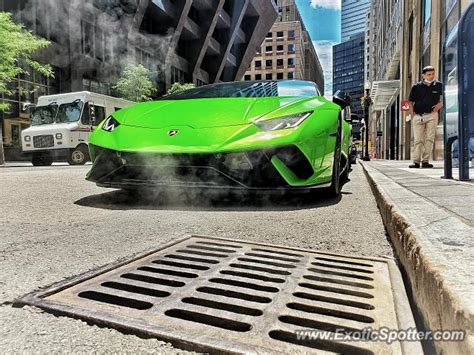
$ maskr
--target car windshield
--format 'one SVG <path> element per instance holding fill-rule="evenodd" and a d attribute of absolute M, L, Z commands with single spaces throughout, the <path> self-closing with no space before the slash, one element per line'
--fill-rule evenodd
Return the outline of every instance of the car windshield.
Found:
<path fill-rule="evenodd" d="M 57 123 L 61 123 L 74 122 L 79 121 L 83 105 L 83 102 L 79 100 L 75 100 L 74 102 L 60 105 L 57 114 L 55 121 Z"/>
<path fill-rule="evenodd" d="M 58 105 L 54 104 L 50 104 L 52 105 L 45 106 L 41 106 L 35 107 L 32 111 L 31 115 L 32 119 L 32 125 L 36 125 L 49 124 L 53 123 L 57 113 L 58 109 Z"/>
<path fill-rule="evenodd" d="M 281 81 L 250 81 L 213 84 L 191 89 L 177 93 L 164 96 L 161 100 L 179 100 L 188 99 L 211 98 L 255 97 L 272 97 L 295 96 L 311 97 L 320 95 L 319 91 L 315 83 L 309 81 L 287 80 Z"/>

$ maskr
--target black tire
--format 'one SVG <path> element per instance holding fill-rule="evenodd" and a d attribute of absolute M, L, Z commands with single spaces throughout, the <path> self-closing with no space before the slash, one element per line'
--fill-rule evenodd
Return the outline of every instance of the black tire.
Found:
<path fill-rule="evenodd" d="M 331 185 L 325 190 L 326 194 L 330 197 L 336 197 L 340 196 L 342 187 L 341 180 L 341 146 L 342 124 L 340 116 L 338 122 L 338 126 L 337 137 L 335 147 L 333 166 L 332 173 Z"/>
<path fill-rule="evenodd" d="M 50 154 L 47 154 L 43 153 L 41 154 L 34 154 L 31 161 L 34 167 L 35 166 L 48 166 L 52 165 L 53 161 L 53 160 Z"/>
<path fill-rule="evenodd" d="M 67 158 L 67 161 L 69 165 L 84 165 L 89 159 L 89 154 L 86 146 L 79 146 L 71 150 L 70 153 Z"/>

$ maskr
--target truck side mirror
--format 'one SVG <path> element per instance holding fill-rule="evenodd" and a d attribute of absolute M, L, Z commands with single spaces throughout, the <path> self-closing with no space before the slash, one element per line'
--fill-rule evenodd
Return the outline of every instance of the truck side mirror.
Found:
<path fill-rule="evenodd" d="M 95 106 L 93 102 L 91 101 L 88 102 L 89 112 L 89 116 L 91 125 L 93 126 L 97 125 L 96 119 L 96 115 Z"/>

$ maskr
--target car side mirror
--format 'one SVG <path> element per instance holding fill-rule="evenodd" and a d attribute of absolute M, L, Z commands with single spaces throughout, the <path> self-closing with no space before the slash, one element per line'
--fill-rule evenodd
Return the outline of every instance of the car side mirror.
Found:
<path fill-rule="evenodd" d="M 351 105 L 351 98 L 349 94 L 346 92 L 338 90 L 334 95 L 332 101 L 338 105 L 343 109 Z"/>
<path fill-rule="evenodd" d="M 360 117 L 356 114 L 351 114 L 350 119 L 348 122 L 354 125 L 355 124 L 359 124 L 360 122 Z"/>

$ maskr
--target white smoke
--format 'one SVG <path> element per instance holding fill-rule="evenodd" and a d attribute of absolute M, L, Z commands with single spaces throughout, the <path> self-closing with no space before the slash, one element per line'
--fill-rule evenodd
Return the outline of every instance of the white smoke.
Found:
<path fill-rule="evenodd" d="M 71 66 L 71 71 L 85 69 L 95 69 L 96 77 L 98 81 L 115 84 L 121 71 L 129 64 L 140 64 L 141 56 L 137 61 L 136 49 L 151 55 L 148 67 L 152 73 L 152 79 L 156 79 L 165 70 L 164 61 L 174 29 L 170 27 L 167 34 L 159 35 L 139 32 L 140 20 L 136 18 L 136 8 L 129 5 L 139 1 L 111 0 L 96 1 L 102 4 L 104 10 L 98 10 L 93 4 L 93 0 L 23 0 L 25 7 L 15 16 L 29 28 L 34 27 L 39 35 L 48 37 L 53 43 L 44 53 L 51 54 L 43 60 L 55 66 L 66 68 Z M 92 53 L 101 52 L 102 62 L 91 56 L 84 55 L 83 51 L 84 41 L 84 21 L 93 26 Z M 55 40 L 61 43 L 55 46 Z"/>

